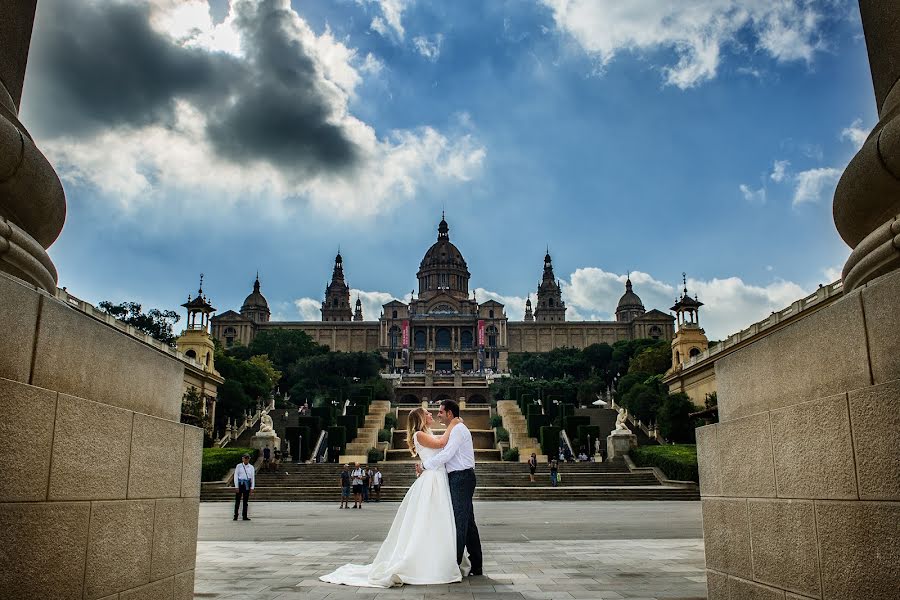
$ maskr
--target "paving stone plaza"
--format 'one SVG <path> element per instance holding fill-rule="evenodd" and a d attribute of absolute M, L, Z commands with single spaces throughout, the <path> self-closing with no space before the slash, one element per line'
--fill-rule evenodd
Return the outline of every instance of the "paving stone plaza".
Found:
<path fill-rule="evenodd" d="M 701 522 L 699 502 L 482 502 L 475 505 L 485 553 L 485 576 L 471 577 L 458 584 L 380 589 L 340 586 L 319 582 L 318 577 L 347 562 L 366 563 L 373 559 L 396 511 L 398 503 L 367 504 L 362 511 L 345 512 L 325 503 L 258 503 L 252 506 L 252 522 L 231 522 L 229 505 L 222 503 L 202 503 L 195 580 L 195 597 L 257 600 L 314 598 L 318 599 L 381 598 L 518 600 L 523 599 L 702 599 L 707 597 Z"/>

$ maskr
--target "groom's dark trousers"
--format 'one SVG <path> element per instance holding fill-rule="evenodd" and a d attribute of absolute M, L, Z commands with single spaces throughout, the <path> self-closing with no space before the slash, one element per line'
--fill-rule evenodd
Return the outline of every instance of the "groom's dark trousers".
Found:
<path fill-rule="evenodd" d="M 473 498 L 476 485 L 476 479 L 474 469 L 468 469 L 448 473 L 451 499 L 456 528 L 456 551 L 458 565 L 462 562 L 464 549 L 468 549 L 472 570 L 475 574 L 483 571 L 483 559 L 479 533 L 474 519 Z"/>

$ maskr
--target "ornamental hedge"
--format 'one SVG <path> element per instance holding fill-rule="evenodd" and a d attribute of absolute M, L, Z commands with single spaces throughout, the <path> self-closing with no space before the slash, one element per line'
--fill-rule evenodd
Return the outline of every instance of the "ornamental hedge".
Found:
<path fill-rule="evenodd" d="M 560 428 L 549 426 L 540 427 L 540 442 L 542 453 L 550 457 L 558 456 L 559 452 Z"/>
<path fill-rule="evenodd" d="M 637 447 L 630 452 L 630 456 L 636 465 L 644 467 L 654 466 L 663 471 L 669 479 L 681 481 L 690 481 L 699 482 L 699 477 L 696 450 L 696 445 L 681 444 L 679 445 L 662 445 Z"/>
<path fill-rule="evenodd" d="M 528 436 L 537 438 L 540 434 L 540 430 L 542 427 L 549 426 L 552 424 L 549 416 L 540 414 L 534 414 L 528 416 L 526 420 Z"/>
<path fill-rule="evenodd" d="M 339 446 L 341 453 L 344 453 L 347 442 L 347 433 L 345 427 L 341 426 L 333 426 L 328 428 L 328 445 L 329 449 Z"/>
<path fill-rule="evenodd" d="M 577 438 L 578 428 L 581 426 L 590 426 L 590 417 L 586 416 L 573 416 L 567 416 L 563 418 L 563 426 L 570 440 Z"/>

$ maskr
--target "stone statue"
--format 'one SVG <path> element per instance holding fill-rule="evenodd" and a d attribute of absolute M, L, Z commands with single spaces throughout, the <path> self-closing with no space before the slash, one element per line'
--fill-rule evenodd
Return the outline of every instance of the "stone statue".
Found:
<path fill-rule="evenodd" d="M 259 433 L 262 434 L 266 434 L 266 433 L 274 435 L 274 431 L 273 420 L 268 414 L 265 413 L 260 416 L 260 426 Z"/>
<path fill-rule="evenodd" d="M 623 435 L 632 433 L 626 424 L 628 415 L 626 408 L 620 408 L 616 421 L 616 425 L 615 430 L 611 433 L 614 435 Z"/>

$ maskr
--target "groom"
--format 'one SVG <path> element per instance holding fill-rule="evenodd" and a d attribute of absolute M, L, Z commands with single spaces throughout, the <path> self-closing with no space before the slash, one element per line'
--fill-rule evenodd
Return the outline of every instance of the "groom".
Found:
<path fill-rule="evenodd" d="M 474 519 L 473 498 L 476 485 L 474 451 L 471 433 L 461 421 L 454 428 L 445 447 L 438 453 L 423 462 L 421 466 L 415 465 L 418 473 L 422 469 L 435 469 L 445 464 L 448 475 L 451 499 L 456 527 L 456 552 L 458 565 L 462 562 L 464 550 L 468 549 L 471 566 L 470 575 L 483 575 L 483 559 L 479 533 Z M 451 400 L 445 400 L 441 403 L 437 418 L 446 425 L 460 414 L 459 404 Z"/>

